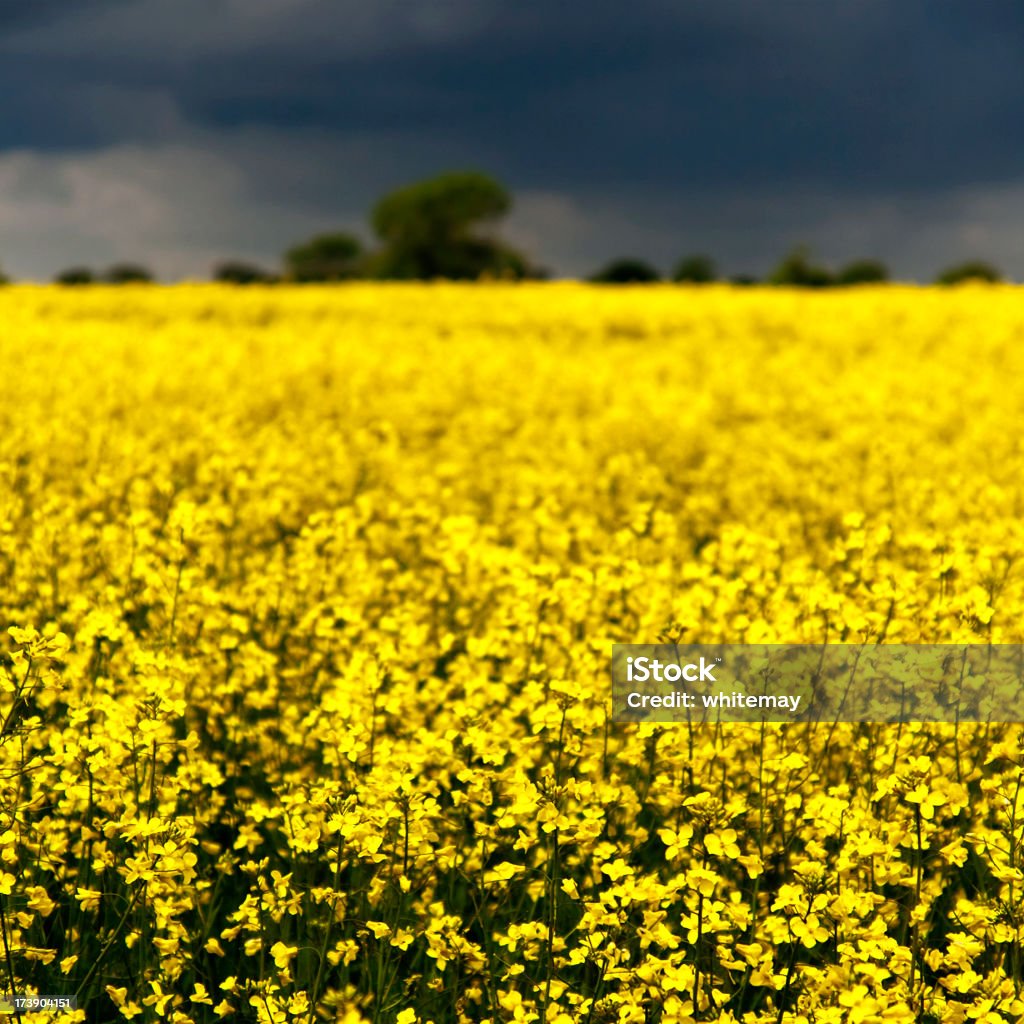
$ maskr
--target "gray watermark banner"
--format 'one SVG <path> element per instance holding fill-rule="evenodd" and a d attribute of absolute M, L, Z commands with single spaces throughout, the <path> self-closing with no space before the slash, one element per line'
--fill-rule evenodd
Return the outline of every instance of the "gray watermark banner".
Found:
<path fill-rule="evenodd" d="M 977 722 L 1024 723 L 1024 645 L 877 645 L 671 644 L 625 645 L 613 645 L 612 666 L 613 722 L 705 723 L 710 722 Z"/>

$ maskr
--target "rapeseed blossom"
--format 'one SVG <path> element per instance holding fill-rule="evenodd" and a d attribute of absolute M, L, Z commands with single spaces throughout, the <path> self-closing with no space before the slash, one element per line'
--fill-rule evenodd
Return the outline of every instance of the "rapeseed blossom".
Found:
<path fill-rule="evenodd" d="M 610 723 L 608 662 L 613 642 L 1021 643 L 1024 632 L 1020 293 L 1014 288 L 865 288 L 821 294 L 723 287 L 604 290 L 583 285 L 357 285 L 341 288 L 5 289 L 0 299 L 7 365 L 19 368 L 0 398 L 0 807 L 0 975 L 22 992 L 78 994 L 77 1020 L 432 1022 L 815 1024 L 851 1021 L 1015 1022 L 1024 1016 L 1024 740 L 1019 726 L 672 726 Z"/>

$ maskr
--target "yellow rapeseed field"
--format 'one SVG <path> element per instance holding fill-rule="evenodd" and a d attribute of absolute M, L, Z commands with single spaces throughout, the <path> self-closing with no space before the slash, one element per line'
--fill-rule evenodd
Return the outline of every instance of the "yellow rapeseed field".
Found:
<path fill-rule="evenodd" d="M 78 1013 L 23 1014 L 23 1020 L 609 1024 L 909 1022 L 992 1024 L 1024 1018 L 1024 740 L 1018 726 L 662 726 L 610 723 L 609 661 L 613 642 L 1024 642 L 1024 294 L 1015 288 L 871 288 L 819 293 L 717 286 L 604 289 L 581 285 L 356 285 L 331 288 L 9 288 L 0 293 L 0 621 L 0 992 L 78 995 Z"/>

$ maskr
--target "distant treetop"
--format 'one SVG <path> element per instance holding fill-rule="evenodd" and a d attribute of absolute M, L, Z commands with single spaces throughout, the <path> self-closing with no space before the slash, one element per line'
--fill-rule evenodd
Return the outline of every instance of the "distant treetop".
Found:
<path fill-rule="evenodd" d="M 695 254 L 683 258 L 676 266 L 671 277 L 674 281 L 682 283 L 709 283 L 714 281 L 717 276 L 716 268 L 714 262 L 709 256 L 701 254 Z"/>
<path fill-rule="evenodd" d="M 657 269 L 645 261 L 635 258 L 619 258 L 608 263 L 589 278 L 590 282 L 599 283 L 624 284 L 629 283 L 649 283 L 659 281 L 660 275 Z"/>
<path fill-rule="evenodd" d="M 981 260 L 971 260 L 950 267 L 943 271 L 936 279 L 936 283 L 942 285 L 951 285 L 971 280 L 994 283 L 1002 280 L 1002 276 L 999 270 L 989 262 Z"/>
<path fill-rule="evenodd" d="M 299 282 L 323 282 L 347 280 L 363 275 L 364 250 L 361 241 L 354 235 L 341 231 L 317 235 L 306 242 L 289 249 L 284 258 L 286 276 Z"/>
<path fill-rule="evenodd" d="M 95 272 L 90 267 L 80 266 L 75 266 L 66 269 L 57 274 L 54 279 L 55 283 L 63 285 L 83 285 L 95 283 L 97 279 Z"/>
<path fill-rule="evenodd" d="M 154 280 L 152 273 L 143 265 L 129 262 L 123 262 L 112 265 L 104 274 L 102 280 L 108 284 L 149 283 Z"/>
<path fill-rule="evenodd" d="M 853 285 L 884 282 L 889 280 L 889 271 L 884 263 L 876 260 L 865 259 L 852 262 L 843 267 L 836 276 L 835 283 L 839 285 Z"/>
<path fill-rule="evenodd" d="M 271 283 L 277 280 L 275 276 L 261 267 L 241 260 L 230 260 L 219 263 L 214 269 L 213 276 L 214 281 L 241 285 Z"/>
<path fill-rule="evenodd" d="M 768 279 L 768 283 L 781 286 L 816 287 L 824 287 L 833 283 L 832 276 L 826 268 L 812 264 L 809 250 L 806 246 L 797 246 L 779 263 Z"/>

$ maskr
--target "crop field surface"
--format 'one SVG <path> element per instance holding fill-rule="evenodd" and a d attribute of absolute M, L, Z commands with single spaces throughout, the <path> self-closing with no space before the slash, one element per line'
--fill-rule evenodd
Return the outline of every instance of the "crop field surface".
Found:
<path fill-rule="evenodd" d="M 0 300 L 0 931 L 0 993 L 77 995 L 78 1011 L 21 1013 L 26 1021 L 628 1024 L 1014 1023 L 1024 1017 L 1024 734 L 1018 725 L 662 725 L 610 722 L 612 643 L 1024 643 L 1024 293 L 1015 287 L 792 289 L 658 286 L 611 288 L 559 284 L 4 288 Z"/>

